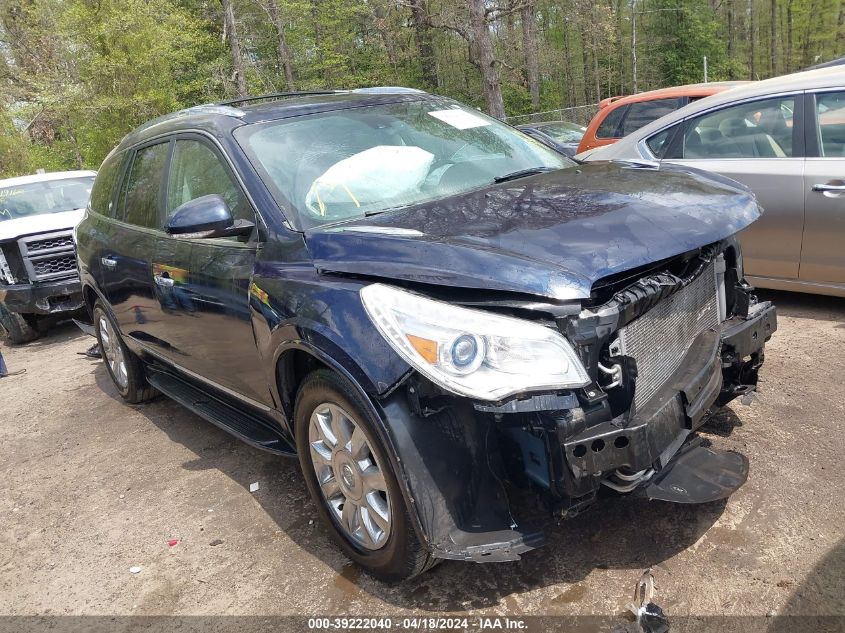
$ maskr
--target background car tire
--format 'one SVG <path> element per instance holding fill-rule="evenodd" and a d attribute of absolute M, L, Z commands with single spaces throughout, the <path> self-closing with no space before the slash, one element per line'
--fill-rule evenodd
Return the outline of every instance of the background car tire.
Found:
<path fill-rule="evenodd" d="M 140 359 L 128 349 L 120 336 L 114 323 L 102 303 L 98 301 L 94 305 L 93 315 L 95 331 L 101 354 L 104 363 L 113 383 L 123 399 L 132 404 L 140 403 L 151 399 L 157 395 L 157 391 L 147 383 L 144 373 L 143 365 Z"/>
<path fill-rule="evenodd" d="M 384 581 L 395 582 L 411 578 L 433 567 L 440 560 L 430 556 L 414 530 L 398 483 L 384 448 L 378 438 L 370 410 L 356 389 L 345 378 L 330 370 L 322 369 L 313 372 L 305 378 L 298 391 L 295 408 L 295 430 L 298 456 L 307 487 L 317 507 L 319 516 L 346 555 L 374 576 Z M 357 427 L 363 430 L 370 448 L 383 473 L 391 505 L 390 532 L 385 543 L 378 550 L 365 549 L 351 539 L 340 526 L 322 493 L 316 475 L 309 442 L 309 426 L 312 414 L 324 403 L 333 403 L 352 415 Z"/>
<path fill-rule="evenodd" d="M 9 311 L 4 305 L 0 304 L 0 327 L 4 331 L 8 341 L 15 344 L 21 344 L 33 341 L 40 336 L 40 332 L 23 315 Z"/>

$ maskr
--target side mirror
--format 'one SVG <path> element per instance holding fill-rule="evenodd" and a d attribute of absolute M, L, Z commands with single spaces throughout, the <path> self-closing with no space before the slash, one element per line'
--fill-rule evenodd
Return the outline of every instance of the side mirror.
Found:
<path fill-rule="evenodd" d="M 189 201 L 179 206 L 170 214 L 165 225 L 167 233 L 188 238 L 202 238 L 227 237 L 249 235 L 254 228 L 254 223 L 243 220 L 234 221 L 230 208 L 220 195 L 210 194 Z"/>

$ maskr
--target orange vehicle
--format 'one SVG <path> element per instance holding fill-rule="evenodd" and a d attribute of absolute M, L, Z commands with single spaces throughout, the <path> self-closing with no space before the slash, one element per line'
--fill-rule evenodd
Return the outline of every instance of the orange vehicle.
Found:
<path fill-rule="evenodd" d="M 737 81 L 728 81 L 686 85 L 660 89 L 626 96 L 609 97 L 599 102 L 599 112 L 593 117 L 577 149 L 578 153 L 597 147 L 611 144 L 651 122 L 700 98 L 706 97 L 749 82 Z"/>

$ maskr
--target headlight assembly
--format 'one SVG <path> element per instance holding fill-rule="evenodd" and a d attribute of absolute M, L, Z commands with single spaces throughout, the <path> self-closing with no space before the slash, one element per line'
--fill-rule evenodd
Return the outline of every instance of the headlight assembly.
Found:
<path fill-rule="evenodd" d="M 490 401 L 496 401 L 520 392 L 581 387 L 591 382 L 584 368 L 568 341 L 557 331 L 529 321 L 456 306 L 383 284 L 372 284 L 362 289 L 360 293 L 365 309 L 376 327 L 398 354 L 422 374 L 445 389 L 468 397 Z"/>
<path fill-rule="evenodd" d="M 14 277 L 11 272 L 10 268 L 1 248 L 0 249 L 0 283 L 13 284 L 15 281 Z"/>

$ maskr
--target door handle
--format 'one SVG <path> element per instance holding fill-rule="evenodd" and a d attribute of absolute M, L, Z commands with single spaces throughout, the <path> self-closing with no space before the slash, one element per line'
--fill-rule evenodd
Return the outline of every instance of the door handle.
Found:
<path fill-rule="evenodd" d="M 118 262 L 114 259 L 110 257 L 101 257 L 101 264 L 107 268 L 112 269 L 116 267 Z"/>
<path fill-rule="evenodd" d="M 841 185 L 835 185 L 829 184 L 817 183 L 812 186 L 812 190 L 819 192 L 845 192 L 845 184 Z"/>
<path fill-rule="evenodd" d="M 174 281 L 172 278 L 160 276 L 154 276 L 155 283 L 160 286 L 165 287 L 171 287 L 174 285 Z"/>

